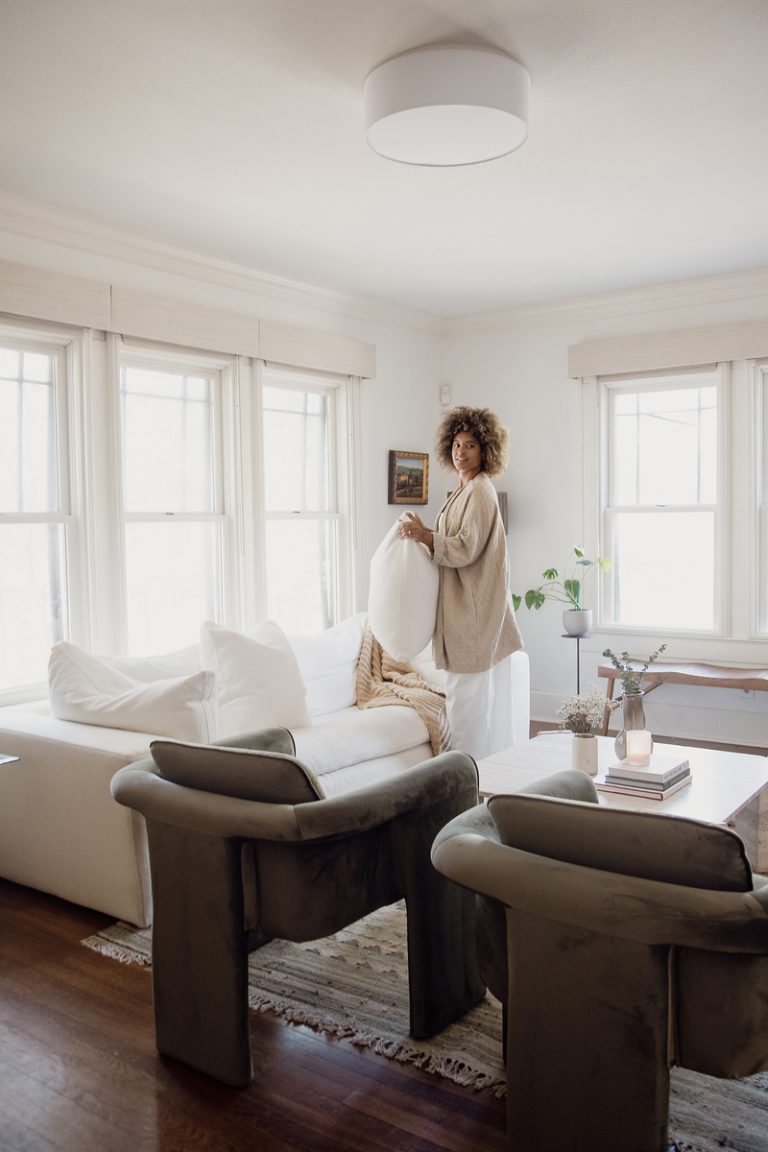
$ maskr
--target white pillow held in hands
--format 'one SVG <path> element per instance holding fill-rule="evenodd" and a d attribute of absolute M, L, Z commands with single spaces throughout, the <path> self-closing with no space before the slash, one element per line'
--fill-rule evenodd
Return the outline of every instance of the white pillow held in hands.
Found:
<path fill-rule="evenodd" d="M 439 577 L 438 568 L 433 562 L 426 546 L 413 539 L 402 538 L 397 534 L 402 517 L 391 527 L 371 559 L 368 616 L 373 634 L 384 650 L 396 660 L 409 661 L 421 653 L 431 640 L 436 626 Z"/>

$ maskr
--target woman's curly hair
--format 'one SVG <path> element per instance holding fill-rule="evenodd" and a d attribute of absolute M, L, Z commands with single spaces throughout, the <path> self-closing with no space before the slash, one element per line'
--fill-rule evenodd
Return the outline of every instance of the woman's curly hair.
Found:
<path fill-rule="evenodd" d="M 453 469 L 452 446 L 456 434 L 463 431 L 471 434 L 481 446 L 483 470 L 490 476 L 497 476 L 505 470 L 508 460 L 508 431 L 500 422 L 497 416 L 490 409 L 459 406 L 447 411 L 438 428 L 436 438 L 436 452 L 439 463 L 449 469 Z"/>

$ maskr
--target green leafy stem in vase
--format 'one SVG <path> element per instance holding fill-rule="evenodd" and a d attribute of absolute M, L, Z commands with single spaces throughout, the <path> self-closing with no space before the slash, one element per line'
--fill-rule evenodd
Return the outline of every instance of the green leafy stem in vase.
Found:
<path fill-rule="evenodd" d="M 658 649 L 649 656 L 647 660 L 638 667 L 639 661 L 633 661 L 626 650 L 618 657 L 609 647 L 603 651 L 603 656 L 609 658 L 613 666 L 620 674 L 623 695 L 642 692 L 643 682 L 643 677 L 650 667 L 666 649 L 667 645 L 663 643 Z"/>
<path fill-rule="evenodd" d="M 526 591 L 524 597 L 516 593 L 512 595 L 513 607 L 518 610 L 523 601 L 528 609 L 540 609 L 547 599 L 564 604 L 571 610 L 583 611 L 582 599 L 585 577 L 596 567 L 605 572 L 611 568 L 610 558 L 600 557 L 595 561 L 588 559 L 580 546 L 573 546 L 574 559 L 569 560 L 567 570 L 561 575 L 557 568 L 548 568 L 543 573 L 543 583 Z"/>

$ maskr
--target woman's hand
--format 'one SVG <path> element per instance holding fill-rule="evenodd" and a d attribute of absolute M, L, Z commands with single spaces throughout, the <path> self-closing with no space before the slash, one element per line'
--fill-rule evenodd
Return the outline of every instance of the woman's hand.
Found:
<path fill-rule="evenodd" d="M 432 552 L 433 548 L 433 534 L 432 530 L 426 527 L 418 515 L 414 513 L 409 512 L 405 514 L 407 518 L 400 523 L 398 531 L 398 535 L 402 538 L 413 539 L 427 546 Z"/>

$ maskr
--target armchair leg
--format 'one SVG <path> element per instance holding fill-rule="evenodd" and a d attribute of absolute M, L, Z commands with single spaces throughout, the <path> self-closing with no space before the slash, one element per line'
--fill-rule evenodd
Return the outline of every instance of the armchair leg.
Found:
<path fill-rule="evenodd" d="M 486 986 L 480 974 L 476 943 L 476 896 L 439 874 L 431 864 L 430 849 L 437 832 L 456 814 L 456 810 L 447 813 L 419 811 L 416 819 L 398 821 L 393 836 L 406 903 L 410 1002 L 410 1033 L 415 1038 L 428 1038 L 439 1032 L 483 999 Z"/>
<path fill-rule="evenodd" d="M 507 1062 L 509 1147 L 527 1152 L 611 1152 L 629 1140 L 633 1152 L 667 1152 L 669 1081 L 667 1058 L 668 984 L 666 949 L 623 943 L 619 952 L 610 937 L 507 909 L 509 973 Z"/>
<path fill-rule="evenodd" d="M 249 1032 L 247 955 L 248 935 L 243 923 L 243 900 L 239 842 L 203 835 L 148 820 L 154 911 L 152 938 L 152 959 L 156 1042 L 159 1053 L 179 1060 L 235 1088 L 247 1085 L 253 1079 Z"/>

